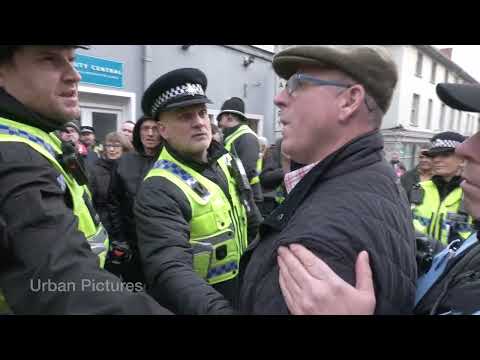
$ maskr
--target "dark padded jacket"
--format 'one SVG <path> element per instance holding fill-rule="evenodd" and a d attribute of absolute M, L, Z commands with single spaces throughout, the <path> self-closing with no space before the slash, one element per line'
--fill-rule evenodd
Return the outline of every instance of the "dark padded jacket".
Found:
<path fill-rule="evenodd" d="M 414 233 L 410 209 L 404 191 L 400 187 L 391 167 L 382 157 L 383 139 L 377 131 L 358 138 L 329 156 L 314 167 L 289 194 L 283 204 L 276 209 L 260 228 L 261 240 L 251 244 L 242 258 L 241 275 L 240 311 L 249 314 L 287 314 L 288 310 L 279 287 L 278 277 L 277 248 L 293 243 L 301 243 L 319 256 L 341 277 L 350 284 L 355 285 L 355 264 L 359 251 L 368 250 L 373 274 L 377 302 L 375 314 L 408 314 L 412 312 L 415 293 L 416 271 Z"/>

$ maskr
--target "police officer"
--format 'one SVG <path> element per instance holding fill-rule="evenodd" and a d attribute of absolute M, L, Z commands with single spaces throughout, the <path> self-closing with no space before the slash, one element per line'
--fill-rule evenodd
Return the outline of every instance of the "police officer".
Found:
<path fill-rule="evenodd" d="M 240 257 L 247 246 L 247 219 L 246 210 L 237 186 L 237 169 L 230 155 L 222 145 L 212 140 L 211 126 L 206 105 L 210 101 L 205 94 L 208 79 L 199 69 L 187 68 L 175 70 L 165 74 L 152 83 L 143 96 L 142 107 L 144 113 L 158 121 L 158 129 L 164 141 L 164 146 L 156 162 L 139 189 L 135 205 L 135 215 L 137 224 L 138 244 L 149 293 L 163 305 L 178 314 L 231 314 L 236 298 Z"/>
<path fill-rule="evenodd" d="M 247 124 L 247 118 L 245 114 L 245 105 L 242 99 L 236 97 L 232 97 L 224 102 L 221 108 L 221 112 L 218 114 L 217 119 L 219 126 L 223 131 L 224 137 L 224 146 L 229 152 L 238 156 L 244 165 L 254 196 L 255 201 L 259 206 L 263 200 L 263 198 L 259 175 L 262 169 L 260 155 L 260 146 L 258 136 Z"/>
<path fill-rule="evenodd" d="M 0 288 L 3 294 L 1 306 L 17 314 L 73 314 L 168 313 L 144 293 L 136 295 L 128 291 L 114 275 L 100 269 L 103 264 L 108 242 L 108 237 L 92 207 L 89 191 L 84 184 L 86 176 L 74 148 L 62 143 L 54 132 L 79 115 L 78 90 L 79 74 L 74 67 L 75 49 L 83 45 L 6 45 L 0 47 Z M 104 291 L 113 288 L 117 291 Z"/>
<path fill-rule="evenodd" d="M 414 221 L 414 226 L 417 232 L 428 235 L 444 244 L 450 243 L 454 240 L 467 238 L 471 233 L 471 219 L 467 214 L 463 206 L 463 191 L 460 186 L 462 180 L 460 176 L 463 160 L 455 154 L 455 148 L 464 141 L 465 137 L 458 133 L 452 132 L 444 132 L 434 136 L 431 140 L 431 148 L 425 154 L 432 158 L 434 175 L 431 180 L 425 181 L 414 187 L 410 193 L 410 201 L 412 205 Z"/>

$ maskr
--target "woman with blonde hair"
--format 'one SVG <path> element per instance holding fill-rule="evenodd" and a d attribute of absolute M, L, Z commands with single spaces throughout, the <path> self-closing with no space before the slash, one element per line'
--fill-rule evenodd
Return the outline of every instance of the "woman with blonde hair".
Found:
<path fill-rule="evenodd" d="M 107 207 L 108 197 L 111 180 L 111 175 L 118 159 L 124 154 L 133 150 L 133 147 L 126 137 L 126 136 L 119 132 L 112 132 L 107 134 L 104 140 L 102 157 L 97 160 L 92 168 L 90 182 L 93 200 L 93 204 L 100 217 L 101 221 L 109 233 L 111 223 Z"/>

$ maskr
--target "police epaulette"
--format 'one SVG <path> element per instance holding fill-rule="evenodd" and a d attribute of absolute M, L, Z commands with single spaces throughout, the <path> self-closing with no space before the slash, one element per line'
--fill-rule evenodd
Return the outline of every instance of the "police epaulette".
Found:
<path fill-rule="evenodd" d="M 207 198 L 210 194 L 208 190 L 194 178 L 188 173 L 176 164 L 170 161 L 163 159 L 161 159 L 154 164 L 154 168 L 159 168 L 167 171 L 178 177 L 180 179 L 202 198 Z"/>

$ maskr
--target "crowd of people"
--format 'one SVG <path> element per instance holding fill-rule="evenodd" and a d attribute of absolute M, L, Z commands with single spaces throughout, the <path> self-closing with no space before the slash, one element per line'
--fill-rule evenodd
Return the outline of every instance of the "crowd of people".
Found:
<path fill-rule="evenodd" d="M 424 286 L 419 299 L 418 284 L 445 251 L 457 251 L 475 239 L 480 199 L 477 194 L 477 135 L 469 139 L 453 131 L 434 135 L 429 146 L 420 150 L 417 167 L 407 172 L 398 159 L 385 160 L 380 128 L 398 80 L 397 67 L 386 49 L 379 46 L 294 46 L 275 55 L 272 68 L 287 84 L 274 100 L 283 127 L 282 137 L 270 146 L 249 127 L 243 99 L 235 97 L 226 98 L 214 124 L 208 115 L 207 76 L 198 68 L 180 68 L 159 76 L 144 92 L 141 103 L 143 114 L 137 121 L 124 121 L 119 131 L 108 133 L 104 139 L 96 139 L 96 128 L 79 124 L 78 84 L 81 78 L 73 65 L 75 49 L 84 45 L 0 46 L 0 311 L 16 314 L 404 314 L 448 311 L 438 303 L 429 307 Z M 477 111 L 480 95 L 473 102 L 469 92 L 465 104 L 455 96 L 465 96 L 464 87 L 439 89 L 439 95 L 446 104 L 467 111 Z M 109 284 L 114 291 L 101 291 L 85 284 Z M 474 312 L 451 302 L 455 311 Z M 57 291 L 61 284 L 70 287 L 68 291 Z M 460 293 L 462 300 L 472 295 Z"/>

